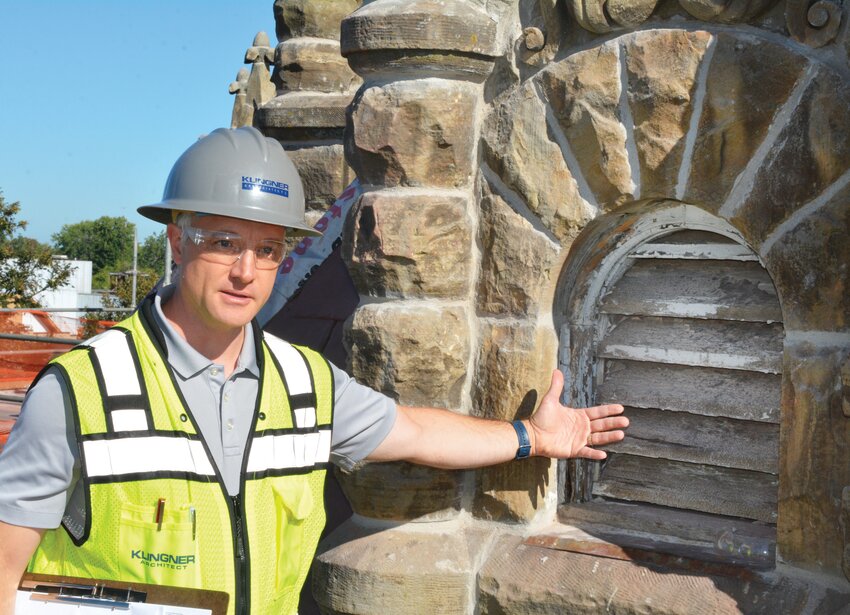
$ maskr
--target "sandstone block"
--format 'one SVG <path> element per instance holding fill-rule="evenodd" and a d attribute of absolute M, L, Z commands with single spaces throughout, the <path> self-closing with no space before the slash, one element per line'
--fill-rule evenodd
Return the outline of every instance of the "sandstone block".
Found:
<path fill-rule="evenodd" d="M 550 298 L 558 272 L 552 270 L 557 266 L 561 247 L 543 233 L 536 231 L 530 222 L 516 213 L 497 195 L 486 195 L 481 200 L 481 272 L 478 284 L 478 310 L 484 313 L 524 317 L 537 314 Z"/>
<path fill-rule="evenodd" d="M 404 405 L 427 405 L 449 408 L 460 408 L 461 395 L 468 369 L 469 347 L 468 315 L 466 309 L 397 301 L 388 303 L 362 305 L 355 313 L 346 337 L 351 359 L 351 373 L 361 382 L 392 397 Z"/>
<path fill-rule="evenodd" d="M 448 81 L 396 82 L 382 87 L 372 87 L 360 92 L 352 104 L 350 120 L 346 134 L 346 153 L 353 169 L 364 183 L 388 186 L 431 186 L 454 188 L 468 184 L 471 176 L 475 126 L 468 120 L 474 113 L 478 98 L 475 89 L 468 84 Z"/>
<path fill-rule="evenodd" d="M 377 613 L 408 615 L 456 614 L 473 612 L 473 595 L 470 588 L 474 581 L 481 550 L 488 542 L 489 533 L 480 530 L 448 528 L 445 532 L 415 532 L 404 527 L 373 529 L 360 527 L 350 520 L 322 542 L 314 567 L 314 593 L 323 613 L 369 615 Z"/>
<path fill-rule="evenodd" d="M 553 331 L 531 325 L 520 326 L 497 323 L 483 325 L 480 337 L 481 346 L 473 388 L 473 411 L 475 415 L 494 419 L 511 420 L 530 416 L 549 387 L 552 371 L 557 366 L 558 342 Z M 550 474 L 552 463 L 547 459 L 535 458 L 481 469 L 476 472 L 476 490 L 472 513 L 479 518 L 510 522 L 530 521 L 544 502 L 547 490 L 553 487 Z"/>
<path fill-rule="evenodd" d="M 816 342 L 807 341 L 804 334 L 798 334 L 793 342 L 786 341 L 782 406 L 782 428 L 780 432 L 780 478 L 778 500 L 777 548 L 786 562 L 805 568 L 842 575 L 844 540 L 840 529 L 842 489 L 850 483 L 850 422 L 842 413 L 840 378 L 841 364 L 846 355 L 846 348 L 827 348 Z"/>
<path fill-rule="evenodd" d="M 340 55 L 338 42 L 333 40 L 323 40 L 298 38 L 287 40 L 279 44 L 275 50 L 275 79 L 282 92 L 291 91 L 340 92 L 353 92 L 360 84 L 361 80 L 349 67 L 347 61 Z"/>
<path fill-rule="evenodd" d="M 634 136 L 641 168 L 641 194 L 643 198 L 672 196 L 672 189 L 676 186 L 685 146 L 685 137 L 689 129 L 697 71 L 711 36 L 705 31 L 688 32 L 679 30 L 641 32 L 625 39 L 624 49 L 627 74 L 629 103 L 635 128 Z"/>
<path fill-rule="evenodd" d="M 270 137 L 275 130 L 298 129 L 343 129 L 346 124 L 346 108 L 351 100 L 351 96 L 346 94 L 319 94 L 289 93 L 276 97 L 258 109 L 255 115 L 255 120 L 258 126 L 264 129 L 263 132 Z"/>
<path fill-rule="evenodd" d="M 475 87 L 467 83 L 429 80 L 397 82 L 381 87 L 372 87 L 360 92 L 352 104 L 346 138 L 346 152 L 350 163 L 363 183 L 388 186 L 420 186 L 459 187 L 469 183 L 472 171 L 472 156 L 475 130 L 469 119 L 474 115 L 478 97 Z"/>
<path fill-rule="evenodd" d="M 404 195 L 379 191 L 366 193 L 358 204 L 344 235 L 343 252 L 353 279 L 363 294 L 383 296 L 422 297 L 465 297 L 469 291 L 472 240 L 468 212 L 468 198 L 458 196 L 414 194 Z"/>
<path fill-rule="evenodd" d="M 495 105 L 483 128 L 482 137 L 484 160 L 509 190 L 517 195 L 544 227 L 563 243 L 575 237 L 593 215 L 593 211 L 580 194 L 576 181 L 566 163 L 561 149 L 548 135 L 545 106 L 536 95 L 532 86 L 525 86 Z"/>
<path fill-rule="evenodd" d="M 790 52 L 787 48 L 753 37 L 740 37 L 721 32 L 717 37 L 715 48 L 705 83 L 706 92 L 691 163 L 691 171 L 684 200 L 716 212 L 724 203 L 734 183 L 764 139 L 777 111 L 789 96 L 806 63 L 802 56 Z"/>
<path fill-rule="evenodd" d="M 793 330 L 850 331 L 850 247 L 850 186 L 845 186 L 822 206 L 804 218 L 775 241 L 765 258 L 782 302 L 785 327 Z"/>
<path fill-rule="evenodd" d="M 753 245 L 758 246 L 781 223 L 799 209 L 817 197 L 850 168 L 850 83 L 844 78 L 823 67 L 819 67 L 793 114 L 772 148 L 768 157 L 753 179 L 752 189 L 734 213 L 733 221 Z"/>
<path fill-rule="evenodd" d="M 577 53 L 551 66 L 540 74 L 539 81 L 547 101 L 553 112 L 576 157 L 583 176 L 601 204 L 614 203 L 623 198 L 632 198 L 634 190 L 626 146 L 626 132 L 620 114 L 621 81 L 619 55 L 616 43 L 610 43 L 593 49 Z"/>
<path fill-rule="evenodd" d="M 498 56 L 496 23 L 482 8 L 461 0 L 379 0 L 365 5 L 343 20 L 341 30 L 341 47 L 343 55 L 372 50 L 402 49 L 455 51 L 490 56 Z"/>
<path fill-rule="evenodd" d="M 344 17 L 357 9 L 361 5 L 361 0 L 274 0 L 274 15 L 276 23 L 276 33 L 279 40 L 295 37 L 313 37 L 339 40 L 340 32 L 340 23 Z"/>
<path fill-rule="evenodd" d="M 349 473 L 336 473 L 339 482 L 354 511 L 362 516 L 375 519 L 403 521 L 410 520 L 440 520 L 456 516 L 460 510 L 463 472 L 445 471 L 401 462 L 397 463 L 368 463 Z"/>
<path fill-rule="evenodd" d="M 307 208 L 322 213 L 332 204 L 354 178 L 354 174 L 345 162 L 343 147 L 340 143 L 332 145 L 317 145 L 288 150 L 287 154 L 296 166 L 304 186 Z"/>
<path fill-rule="evenodd" d="M 798 578 L 781 574 L 760 576 L 744 569 L 738 574 L 712 576 L 683 567 L 670 567 L 642 564 L 636 553 L 634 560 L 613 559 L 523 544 L 522 537 L 505 536 L 495 543 L 478 576 L 478 592 L 479 612 L 483 615 L 518 613 L 533 615 L 596 615 L 600 613 L 651 613 L 655 615 L 718 615 L 798 613 L 810 608 L 812 612 L 829 613 L 839 610 L 848 600 L 849 592 L 838 590 L 825 579 L 820 585 L 810 577 Z"/>

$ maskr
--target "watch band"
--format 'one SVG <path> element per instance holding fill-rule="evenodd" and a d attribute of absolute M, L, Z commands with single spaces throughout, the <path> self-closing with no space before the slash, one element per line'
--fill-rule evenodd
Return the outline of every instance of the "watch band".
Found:
<path fill-rule="evenodd" d="M 531 453 L 531 444 L 528 433 L 524 424 L 519 420 L 515 420 L 511 424 L 516 432 L 518 440 L 518 446 L 515 459 L 522 459 L 530 457 Z"/>

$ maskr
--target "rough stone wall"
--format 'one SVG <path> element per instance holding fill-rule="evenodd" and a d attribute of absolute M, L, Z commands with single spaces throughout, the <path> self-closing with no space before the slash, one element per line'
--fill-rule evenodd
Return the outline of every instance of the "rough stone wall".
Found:
<path fill-rule="evenodd" d="M 328 146 L 336 157 L 342 151 L 367 190 L 348 222 L 342 250 L 362 299 L 348 331 L 353 376 L 405 404 L 442 406 L 463 413 L 508 420 L 530 414 L 558 362 L 557 302 L 568 290 L 559 286 L 574 243 L 588 227 L 672 203 L 685 202 L 733 225 L 758 255 L 778 288 L 786 331 L 783 383 L 778 538 L 779 567 L 771 573 L 741 578 L 706 570 L 696 584 L 688 574 L 657 574 L 631 561 L 611 561 L 527 544 L 523 535 L 569 531 L 554 523 L 559 481 L 556 464 L 535 460 L 472 472 L 444 472 L 400 464 L 367 465 L 342 480 L 357 516 L 324 543 L 315 572 L 316 596 L 323 611 L 339 613 L 457 613 L 654 612 L 833 612 L 848 599 L 847 491 L 850 481 L 850 432 L 847 363 L 850 352 L 850 242 L 850 40 L 846 7 L 837 3 L 764 0 L 723 4 L 665 0 L 570 0 L 374 0 L 342 20 L 340 51 L 363 81 L 347 112 L 344 145 Z M 294 74 L 318 48 L 313 40 L 328 2 L 276 2 L 287 37 L 278 48 L 279 96 L 257 114 L 273 134 L 290 135 L 325 113 L 316 96 L 320 72 Z M 344 71 L 328 59 L 328 83 L 341 84 Z M 318 177 L 335 178 L 329 166 L 319 167 Z M 321 101 L 344 95 L 323 90 Z"/>

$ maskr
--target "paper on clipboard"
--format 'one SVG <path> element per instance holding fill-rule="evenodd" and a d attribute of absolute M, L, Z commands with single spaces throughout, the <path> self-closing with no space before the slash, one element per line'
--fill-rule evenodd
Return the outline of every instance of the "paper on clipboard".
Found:
<path fill-rule="evenodd" d="M 164 605 L 141 603 L 131 603 L 125 608 L 106 605 L 93 606 L 84 604 L 55 602 L 47 602 L 38 599 L 37 594 L 27 591 L 18 590 L 16 600 L 15 615 L 100 615 L 125 613 L 135 615 L 211 615 L 212 610 L 180 606 Z"/>
<path fill-rule="evenodd" d="M 16 597 L 15 615 L 225 615 L 229 598 L 225 592 L 134 583 L 130 584 L 118 582 L 26 573 L 19 586 Z"/>

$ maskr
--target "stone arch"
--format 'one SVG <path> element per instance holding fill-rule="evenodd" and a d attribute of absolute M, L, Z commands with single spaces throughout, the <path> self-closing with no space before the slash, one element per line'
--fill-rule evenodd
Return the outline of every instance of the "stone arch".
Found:
<path fill-rule="evenodd" d="M 832 224 L 836 229 L 847 228 L 847 203 L 850 187 L 850 87 L 845 77 L 811 56 L 803 45 L 762 34 L 685 28 L 632 32 L 571 55 L 551 65 L 493 103 L 482 141 L 484 176 L 498 176 L 494 189 L 528 217 L 537 218 L 551 238 L 566 247 L 591 218 L 644 199 L 670 199 L 690 203 L 731 222 L 771 269 L 782 269 L 800 256 L 799 250 L 789 250 L 784 241 Z M 840 312 L 791 318 L 791 324 L 805 328 L 844 329 L 850 321 L 850 305 L 831 294 Z M 841 268 L 838 257 L 826 265 L 828 269 Z M 807 292 L 803 288 L 788 288 L 787 293 Z M 836 286 L 844 288 L 843 276 Z"/>
<path fill-rule="evenodd" d="M 626 234 L 641 212 L 660 207 L 679 207 L 698 217 L 713 218 L 755 252 L 775 283 L 783 313 L 786 333 L 782 415 L 789 418 L 780 438 L 784 454 L 780 469 L 778 544 L 785 561 L 813 567 L 841 567 L 841 486 L 850 484 L 850 454 L 843 442 L 850 441 L 850 428 L 832 416 L 841 403 L 829 382 L 841 380 L 838 372 L 850 346 L 850 241 L 850 107 L 850 81 L 801 44 L 760 32 L 684 25 L 677 29 L 649 29 L 616 36 L 556 61 L 490 104 L 481 139 L 482 228 L 487 230 L 495 194 L 524 222 L 513 222 L 511 228 L 559 251 L 558 258 L 548 254 L 549 275 L 539 273 L 539 258 L 514 277 L 551 286 L 537 295 L 554 297 L 552 317 L 557 331 L 566 318 L 557 305 L 575 291 L 566 280 L 579 279 L 577 268 L 597 266 L 608 246 L 603 238 Z M 479 314 L 522 314 L 509 306 L 493 307 L 479 296 Z M 479 278 L 495 278 L 495 265 L 485 249 Z M 828 451 L 816 450 L 837 426 L 842 434 Z M 547 317 L 544 300 L 538 310 L 525 312 L 531 321 Z"/>

